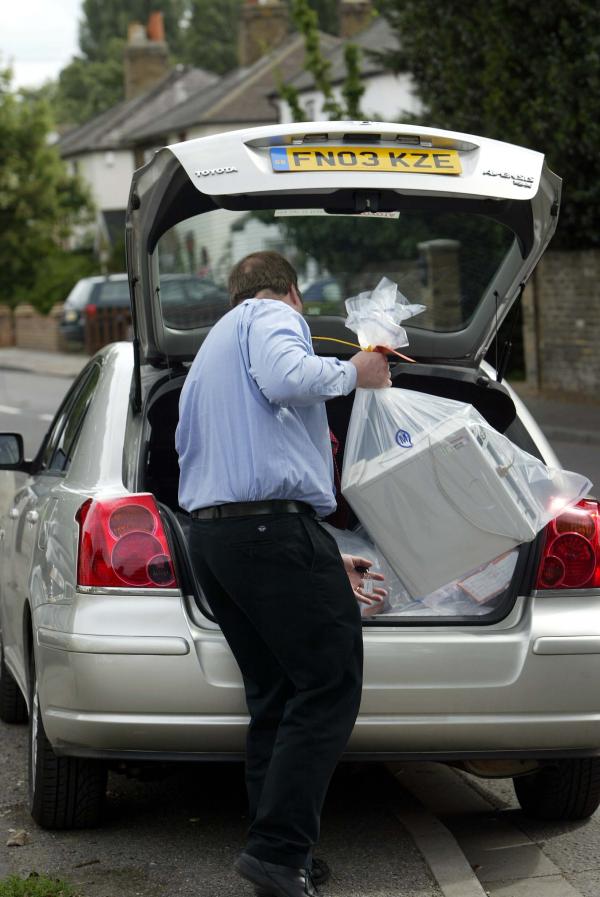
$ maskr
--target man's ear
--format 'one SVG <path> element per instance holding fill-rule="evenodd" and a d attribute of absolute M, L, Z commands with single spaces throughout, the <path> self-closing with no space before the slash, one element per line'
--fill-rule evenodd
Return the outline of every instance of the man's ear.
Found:
<path fill-rule="evenodd" d="M 292 298 L 292 305 L 297 311 L 301 312 L 303 308 L 303 304 L 302 299 L 300 292 L 295 284 L 291 284 L 289 293 Z"/>

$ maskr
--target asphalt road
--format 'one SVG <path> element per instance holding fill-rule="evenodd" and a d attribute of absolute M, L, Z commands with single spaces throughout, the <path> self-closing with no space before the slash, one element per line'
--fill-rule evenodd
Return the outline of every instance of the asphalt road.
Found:
<path fill-rule="evenodd" d="M 382 766 L 341 766 L 334 779 L 324 810 L 320 851 L 331 864 L 335 875 L 323 893 L 332 897 L 533 897 L 596 897 L 600 892 L 600 811 L 588 823 L 554 824 L 529 821 L 519 810 L 509 781 L 478 781 L 443 766 L 407 764 L 396 769 L 396 783 Z M 100 830 L 84 832 L 44 832 L 33 823 L 26 807 L 26 727 L 0 725 L 0 879 L 11 871 L 26 875 L 33 870 L 63 877 L 74 883 L 82 897 L 251 897 L 252 891 L 231 872 L 232 859 L 244 840 L 245 801 L 241 767 L 231 764 L 172 768 L 164 780 L 139 782 L 111 773 L 106 823 Z M 28 458 L 34 454 L 58 404 L 70 385 L 69 379 L 0 370 L 0 431 L 22 432 Z M 600 452 L 594 443 L 559 441 L 554 446 L 564 466 L 588 475 L 600 487 Z M 12 832 L 26 830 L 29 840 L 22 848 L 4 846 Z"/>
<path fill-rule="evenodd" d="M 47 832 L 34 825 L 26 809 L 26 727 L 0 724 L 0 737 L 3 759 L 0 771 L 0 879 L 9 872 L 26 876 L 33 870 L 70 881 L 84 897 L 252 897 L 254 891 L 232 871 L 233 859 L 244 843 L 246 803 L 241 764 L 201 764 L 173 769 L 162 781 L 138 782 L 116 774 L 110 776 L 106 821 L 102 828 L 89 831 Z M 341 767 L 331 786 L 322 820 L 320 855 L 327 857 L 334 875 L 326 890 L 327 897 L 444 897 L 411 838 L 394 813 L 389 791 L 397 792 L 388 774 L 380 766 L 362 767 Z M 12 830 L 27 830 L 29 841 L 22 847 L 5 847 Z"/>
<path fill-rule="evenodd" d="M 33 457 L 61 400 L 72 383 L 67 377 L 44 377 L 31 373 L 0 369 L 0 432 L 17 432 L 22 434 L 24 438 L 26 458 Z"/>

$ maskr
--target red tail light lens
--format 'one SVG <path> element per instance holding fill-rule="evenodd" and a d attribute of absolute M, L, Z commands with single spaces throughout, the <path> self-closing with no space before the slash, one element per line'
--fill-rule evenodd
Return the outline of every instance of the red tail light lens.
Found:
<path fill-rule="evenodd" d="M 95 316 L 97 312 L 97 306 L 93 304 L 89 304 L 87 305 L 86 305 L 85 309 L 87 316 L 91 318 Z"/>
<path fill-rule="evenodd" d="M 598 501 L 586 499 L 564 512 L 546 527 L 545 542 L 536 585 L 536 589 L 568 589 L 600 587 L 600 505 Z"/>
<path fill-rule="evenodd" d="M 112 499 L 86 501 L 77 514 L 80 531 L 78 563 L 78 586 L 115 587 L 159 588 L 177 585 L 169 546 L 154 497 L 150 494 L 133 494 L 123 497 Z"/>

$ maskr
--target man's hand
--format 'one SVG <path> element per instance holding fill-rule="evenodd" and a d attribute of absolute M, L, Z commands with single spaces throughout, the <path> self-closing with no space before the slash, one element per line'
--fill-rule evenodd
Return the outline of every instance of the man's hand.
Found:
<path fill-rule="evenodd" d="M 378 351 L 360 351 L 353 356 L 350 360 L 357 369 L 357 387 L 378 389 L 391 386 L 391 380 L 389 374 L 389 366 L 385 355 Z"/>
<path fill-rule="evenodd" d="M 342 560 L 357 601 L 367 606 L 363 613 L 367 616 L 374 615 L 382 609 L 384 600 L 387 594 L 385 589 L 377 587 L 368 592 L 364 589 L 365 580 L 384 581 L 385 577 L 379 573 L 371 573 L 368 569 L 372 564 L 371 560 L 358 556 L 342 554 Z"/>

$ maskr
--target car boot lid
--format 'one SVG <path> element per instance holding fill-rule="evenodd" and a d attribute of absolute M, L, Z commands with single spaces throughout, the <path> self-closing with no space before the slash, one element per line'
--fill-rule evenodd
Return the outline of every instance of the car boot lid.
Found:
<path fill-rule="evenodd" d="M 161 307 L 157 249 L 158 239 L 176 224 L 202 212 L 218 209 L 303 208 L 341 209 L 347 214 L 373 213 L 410 208 L 465 211 L 494 218 L 514 231 L 515 241 L 487 287 L 473 315 L 462 329 L 443 333 L 407 327 L 413 356 L 470 365 L 479 364 L 512 304 L 516 301 L 556 228 L 562 181 L 548 169 L 542 153 L 483 137 L 412 125 L 375 122 L 313 122 L 296 124 L 281 124 L 228 132 L 178 143 L 160 150 L 151 162 L 134 174 L 127 213 L 127 255 L 132 298 L 135 346 L 139 361 L 160 365 L 191 360 L 209 329 L 206 325 L 180 328 L 164 321 Z M 321 321 L 327 331 L 347 334 L 341 318 Z"/>

